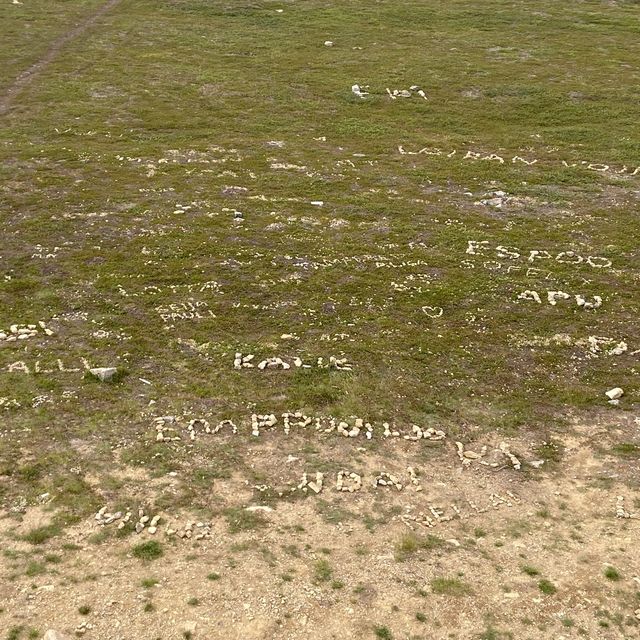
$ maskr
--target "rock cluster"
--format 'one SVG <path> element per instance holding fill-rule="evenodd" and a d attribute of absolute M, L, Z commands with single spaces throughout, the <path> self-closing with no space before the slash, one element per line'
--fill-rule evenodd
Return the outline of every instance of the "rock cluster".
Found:
<path fill-rule="evenodd" d="M 292 425 L 291 418 L 294 418 L 293 426 L 305 427 L 311 424 L 314 420 L 310 417 L 306 416 L 301 412 L 297 412 L 291 413 L 286 412 L 282 414 L 284 430 L 285 435 L 289 435 L 290 431 Z"/>
<path fill-rule="evenodd" d="M 114 379 L 114 378 L 118 372 L 118 369 L 114 367 L 101 367 L 97 368 L 90 368 L 89 373 L 102 382 L 109 382 Z"/>
<path fill-rule="evenodd" d="M 510 200 L 506 192 L 499 190 L 487 193 L 484 198 L 480 200 L 474 204 L 480 204 L 497 208 L 500 208 Z"/>
<path fill-rule="evenodd" d="M 411 98 L 414 94 L 419 96 L 425 100 L 429 100 L 428 99 L 424 91 L 417 85 L 413 85 L 408 89 L 403 89 L 399 90 L 397 89 L 391 90 L 388 88 L 385 89 L 390 98 L 394 100 L 398 98 Z"/>
<path fill-rule="evenodd" d="M 500 442 L 499 448 L 510 461 L 512 465 L 515 470 L 521 470 L 521 463 L 519 459 L 511 452 L 505 442 Z"/>
<path fill-rule="evenodd" d="M 259 370 L 271 369 L 275 369 L 280 368 L 286 370 L 290 369 L 290 364 L 284 361 L 279 357 L 271 357 L 260 362 L 257 366 Z"/>
<path fill-rule="evenodd" d="M 251 362 L 255 356 L 251 354 L 244 356 L 239 352 L 235 354 L 234 364 L 234 368 L 238 370 L 244 368 L 253 368 L 253 364 Z"/>
<path fill-rule="evenodd" d="M 577 306 L 586 310 L 592 310 L 601 307 L 603 301 L 601 296 L 595 295 L 592 296 L 592 301 L 588 301 L 582 294 L 575 294 L 574 296 Z M 564 291 L 547 291 L 547 302 L 553 306 L 557 305 L 558 300 L 569 300 L 572 296 Z M 526 290 L 517 295 L 517 299 L 522 300 L 532 301 L 538 304 L 542 304 L 541 298 L 537 291 L 533 290 Z"/>
<path fill-rule="evenodd" d="M 587 310 L 599 308 L 602 304 L 602 299 L 600 296 L 596 295 L 593 296 L 593 302 L 587 301 L 583 296 L 579 294 L 575 296 L 577 305 Z"/>
<path fill-rule="evenodd" d="M 42 331 L 45 335 L 50 336 L 54 334 L 52 330 L 46 327 L 44 321 L 40 321 L 36 324 L 12 324 L 8 330 L 0 330 L 0 341 L 9 342 L 28 339 L 37 335 Z"/>
<path fill-rule="evenodd" d="M 175 416 L 161 416 L 154 419 L 154 423 L 156 431 L 156 442 L 167 442 L 180 441 L 181 439 L 177 431 L 174 427 L 170 427 L 169 425 L 173 425 L 179 423 L 179 418 Z"/>
<path fill-rule="evenodd" d="M 352 365 L 348 363 L 347 358 L 342 358 L 340 359 L 330 355 L 328 363 L 325 364 L 323 358 L 319 357 L 317 361 L 317 366 L 321 368 L 326 368 L 339 370 L 346 371 L 352 371 Z"/>
<path fill-rule="evenodd" d="M 623 389 L 619 387 L 615 387 L 604 393 L 608 397 L 610 401 L 614 401 L 619 399 L 620 398 L 624 395 L 624 393 Z"/>
<path fill-rule="evenodd" d="M 570 295 L 562 291 L 547 291 L 547 299 L 549 303 L 553 306 L 557 305 L 557 300 L 561 299 L 565 300 L 570 298 Z"/>
<path fill-rule="evenodd" d="M 486 455 L 487 450 L 487 446 L 483 446 L 480 452 L 475 452 L 471 450 L 465 450 L 463 444 L 457 440 L 455 444 L 457 451 L 458 456 L 463 466 L 468 466 L 474 461 L 478 460 L 482 458 Z"/>
<path fill-rule="evenodd" d="M 456 440 L 455 444 L 458 456 L 463 466 L 468 466 L 477 461 L 481 464 L 494 468 L 501 466 L 496 462 L 488 462 L 481 459 L 487 455 L 488 447 L 484 445 L 479 453 L 471 450 L 465 450 L 464 445 Z M 505 442 L 501 442 L 497 450 L 507 457 L 515 470 L 521 470 L 521 461 L 509 450 L 508 446 Z M 541 466 L 539 464 L 533 466 Z"/>
<path fill-rule="evenodd" d="M 413 524 L 418 524 L 425 527 L 430 528 L 434 527 L 441 523 L 449 522 L 456 518 L 463 520 L 473 516 L 482 514 L 488 512 L 492 508 L 496 510 L 504 506 L 511 507 L 522 502 L 513 492 L 506 491 L 506 497 L 494 493 L 490 494 L 488 507 L 480 507 L 471 499 L 464 500 L 471 509 L 471 513 L 464 513 L 460 507 L 455 503 L 450 503 L 451 514 L 445 515 L 445 508 L 427 504 L 428 513 L 420 511 L 416 514 L 408 513 L 402 514 L 398 519 L 411 529 L 414 530 Z M 451 541 L 453 545 L 456 542 Z"/>
<path fill-rule="evenodd" d="M 206 538 L 210 538 L 211 532 L 211 523 L 189 521 L 182 527 L 177 529 L 169 528 L 165 531 L 168 536 L 176 536 L 182 539 L 190 539 L 201 540 Z"/>
<path fill-rule="evenodd" d="M 362 486 L 362 480 L 361 476 L 353 472 L 341 471 L 337 474 L 336 488 L 338 491 L 349 492 L 354 492 L 359 490 Z"/>
<path fill-rule="evenodd" d="M 364 87 L 362 87 L 358 84 L 354 84 L 351 88 L 352 93 L 357 96 L 364 99 L 369 94 L 365 89 L 369 88 L 368 86 Z"/>
<path fill-rule="evenodd" d="M 96 513 L 95 518 L 99 525 L 103 526 L 111 524 L 117 520 L 119 520 L 123 515 L 121 511 L 118 511 L 114 513 L 108 513 L 108 507 L 104 506 Z M 130 512 L 128 515 L 130 516 Z"/>
<path fill-rule="evenodd" d="M 304 472 L 301 481 L 295 489 L 301 490 L 306 493 L 309 488 L 317 494 L 318 494 L 322 491 L 324 478 L 324 474 L 320 472 L 316 472 L 315 477 L 315 481 L 308 481 L 308 474 Z"/>
<path fill-rule="evenodd" d="M 415 491 L 418 492 L 422 491 L 422 488 L 420 484 L 418 475 L 414 468 L 410 466 L 411 467 L 407 467 L 407 471 L 409 472 L 410 476 L 410 480 L 411 484 L 415 487 Z"/>
<path fill-rule="evenodd" d="M 373 430 L 372 426 L 368 423 L 365 424 L 363 420 L 359 418 L 357 418 L 354 423 L 354 427 L 351 427 L 344 421 L 339 422 L 336 427 L 338 433 L 346 437 L 357 437 L 363 428 L 366 428 L 366 438 L 371 439 Z"/>
<path fill-rule="evenodd" d="M 398 491 L 402 490 L 403 486 L 397 476 L 390 474 L 386 472 L 382 472 L 375 477 L 373 484 L 374 487 L 381 486 L 391 486 L 395 487 Z"/>
<path fill-rule="evenodd" d="M 96 513 L 95 518 L 99 525 L 105 526 L 113 523 L 119 521 L 117 527 L 119 530 L 124 529 L 127 524 L 132 521 L 133 512 L 132 510 L 120 511 L 113 513 L 108 513 L 108 507 L 104 506 Z M 151 516 L 145 514 L 144 509 L 140 508 L 138 511 L 138 519 L 134 526 L 135 532 L 139 534 L 146 528 L 148 532 L 152 535 L 156 533 L 161 519 L 159 515 Z"/>
<path fill-rule="evenodd" d="M 261 415 L 257 414 L 252 414 L 251 419 L 252 435 L 256 437 L 260 435 L 260 427 L 265 427 L 269 428 L 275 426 L 277 419 L 275 414 L 265 414 Z"/>
<path fill-rule="evenodd" d="M 324 357 L 317 357 L 316 364 L 317 368 L 333 369 L 343 371 L 352 371 L 353 367 L 346 358 L 338 358 L 334 356 L 330 356 L 326 362 Z M 261 371 L 268 369 L 276 369 L 287 370 L 291 369 L 291 364 L 281 357 L 277 356 L 273 356 L 262 360 L 257 364 L 257 368 Z M 238 351 L 235 355 L 233 365 L 235 370 L 241 370 L 244 368 L 254 368 L 252 361 L 255 357 L 253 354 L 245 355 Z M 293 360 L 294 366 L 298 368 L 312 368 L 312 364 L 305 364 L 300 356 L 296 356 Z M 283 334 L 281 339 L 300 339 L 294 334 Z"/>
<path fill-rule="evenodd" d="M 446 436 L 445 432 L 431 427 L 424 429 L 416 425 L 412 425 L 412 435 L 404 435 L 404 439 L 415 441 L 422 439 L 434 441 L 444 440 Z"/>
<path fill-rule="evenodd" d="M 148 526 L 147 531 L 152 535 L 156 533 L 158 526 L 160 522 L 160 516 L 158 515 L 153 516 L 153 517 L 146 515 L 143 509 L 138 509 L 138 516 L 139 520 L 135 525 L 135 529 L 136 533 L 140 533 Z"/>
<path fill-rule="evenodd" d="M 81 636 L 83 635 L 88 631 L 94 628 L 94 625 L 86 621 L 82 621 L 75 629 L 74 632 L 77 636 Z"/>
<path fill-rule="evenodd" d="M 640 517 L 639 515 L 628 512 L 625 508 L 624 504 L 625 500 L 624 496 L 617 496 L 616 503 L 616 517 L 623 519 L 636 519 Z"/>
<path fill-rule="evenodd" d="M 193 442 L 196 438 L 196 428 L 199 427 L 207 433 L 211 433 L 210 425 L 208 421 L 200 418 L 196 418 L 189 421 L 187 428 L 188 433 L 189 431 L 189 437 Z"/>
<path fill-rule="evenodd" d="M 250 421 L 252 435 L 259 436 L 262 427 L 271 429 L 282 419 L 285 435 L 289 435 L 292 427 L 306 428 L 312 425 L 315 430 L 321 433 L 335 432 L 340 435 L 353 438 L 364 435 L 369 440 L 373 438 L 375 425 L 357 417 L 352 417 L 353 422 L 330 417 L 310 417 L 298 411 L 279 414 L 252 414 Z M 182 440 L 181 433 L 184 416 L 161 416 L 153 419 L 156 435 L 156 441 L 170 443 Z M 445 432 L 432 427 L 423 428 L 413 424 L 411 434 L 405 436 L 387 421 L 382 423 L 384 437 L 402 437 L 410 441 L 428 440 L 433 441 L 443 441 L 446 437 Z M 195 418 L 188 421 L 186 430 L 191 440 L 195 440 L 198 433 L 215 434 L 225 427 L 230 427 L 234 435 L 240 431 L 238 427 L 231 419 L 223 419 L 213 428 L 205 418 Z"/>
<path fill-rule="evenodd" d="M 535 301 L 536 303 L 541 304 L 541 300 L 539 295 L 536 291 L 532 290 L 526 290 L 517 296 L 518 299 Z"/>

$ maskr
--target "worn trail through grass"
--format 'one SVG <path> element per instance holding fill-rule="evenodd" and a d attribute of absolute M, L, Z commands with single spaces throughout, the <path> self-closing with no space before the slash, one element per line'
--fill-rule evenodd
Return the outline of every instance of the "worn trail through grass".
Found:
<path fill-rule="evenodd" d="M 57 57 L 66 44 L 83 34 L 97 22 L 102 16 L 122 1 L 120 0 L 108 0 L 88 15 L 82 22 L 59 37 L 54 42 L 42 58 L 30 66 L 16 78 L 14 82 L 6 89 L 5 93 L 0 99 L 0 115 L 7 113 L 11 108 L 14 101 L 24 88 L 33 82 L 38 75 Z"/>

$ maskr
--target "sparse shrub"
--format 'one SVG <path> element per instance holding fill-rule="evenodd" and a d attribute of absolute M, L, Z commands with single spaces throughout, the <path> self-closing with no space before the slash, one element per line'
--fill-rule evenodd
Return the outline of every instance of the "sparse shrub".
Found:
<path fill-rule="evenodd" d="M 91 611 L 91 607 L 87 605 L 83 605 L 78 608 L 78 612 L 82 615 L 88 615 Z"/>
<path fill-rule="evenodd" d="M 245 510 L 243 507 L 233 507 L 225 509 L 224 513 L 228 523 L 230 533 L 235 533 L 253 530 L 261 528 L 267 525 L 267 520 L 261 514 Z"/>
<path fill-rule="evenodd" d="M 528 565 L 524 565 L 523 567 L 522 565 L 522 571 L 528 575 L 531 576 L 536 576 L 540 573 L 538 569 L 534 567 Z"/>
<path fill-rule="evenodd" d="M 315 562 L 314 567 L 314 574 L 316 582 L 326 582 L 330 580 L 332 576 L 333 571 L 331 566 L 326 559 L 320 559 Z"/>
<path fill-rule="evenodd" d="M 431 581 L 431 587 L 434 594 L 445 595 L 459 597 L 465 596 L 471 594 L 472 590 L 470 586 L 456 578 L 436 578 Z"/>
<path fill-rule="evenodd" d="M 546 579 L 543 579 L 538 582 L 538 586 L 541 592 L 547 595 L 552 595 L 556 593 L 557 589 L 553 583 Z"/>
<path fill-rule="evenodd" d="M 617 569 L 616 569 L 612 566 L 607 566 L 604 572 L 604 576 L 608 579 L 612 581 L 618 581 L 621 579 L 621 575 Z"/>
<path fill-rule="evenodd" d="M 220 579 L 221 578 L 220 574 L 219 574 L 215 572 L 212 572 L 207 575 L 207 579 L 211 581 L 216 581 Z"/>
<path fill-rule="evenodd" d="M 146 542 L 135 545 L 132 549 L 133 556 L 139 559 L 149 561 L 157 559 L 163 555 L 163 550 L 161 544 L 155 540 L 151 540 Z"/>
<path fill-rule="evenodd" d="M 10 628 L 8 633 L 6 637 L 9 640 L 18 640 L 22 634 L 25 628 L 22 624 L 18 626 L 14 626 Z"/>
<path fill-rule="evenodd" d="M 56 524 L 50 524 L 33 529 L 23 536 L 23 539 L 31 544 L 36 545 L 44 544 L 45 542 L 61 533 L 61 527 Z"/>
<path fill-rule="evenodd" d="M 25 571 L 25 575 L 31 577 L 42 574 L 46 572 L 46 568 L 44 564 L 36 561 L 29 562 Z"/>
<path fill-rule="evenodd" d="M 411 533 L 402 536 L 396 546 L 395 555 L 396 561 L 403 561 L 420 550 L 432 550 L 443 546 L 444 541 L 436 536 L 428 535 L 424 537 Z"/>
<path fill-rule="evenodd" d="M 55 554 L 46 554 L 44 557 L 45 562 L 53 564 L 57 564 L 62 562 L 62 558 L 59 556 Z"/>
<path fill-rule="evenodd" d="M 374 632 L 376 637 L 381 640 L 393 640 L 393 636 L 391 632 L 388 627 L 384 626 L 374 626 Z"/>
<path fill-rule="evenodd" d="M 612 454 L 622 457 L 636 457 L 640 456 L 640 445 L 632 443 L 620 443 L 613 446 L 612 449 Z"/>

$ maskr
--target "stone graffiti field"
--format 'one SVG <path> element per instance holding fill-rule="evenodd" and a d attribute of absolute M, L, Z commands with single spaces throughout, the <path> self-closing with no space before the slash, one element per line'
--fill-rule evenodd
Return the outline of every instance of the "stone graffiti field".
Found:
<path fill-rule="evenodd" d="M 633 1 L 347 0 L 2 0 L 0 10 L 0 640 L 265 639 L 499 640 L 640 637 L 640 75 L 639 4 Z"/>

